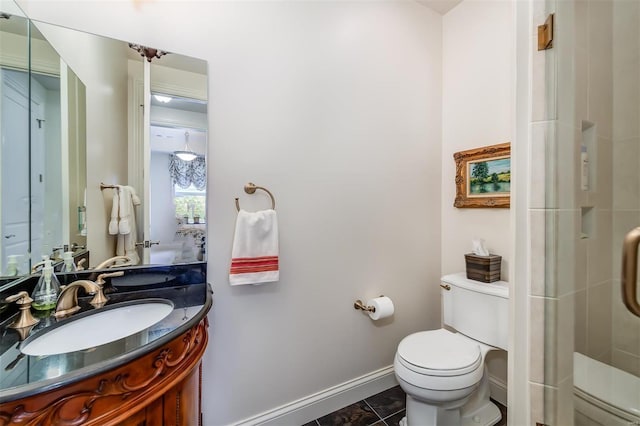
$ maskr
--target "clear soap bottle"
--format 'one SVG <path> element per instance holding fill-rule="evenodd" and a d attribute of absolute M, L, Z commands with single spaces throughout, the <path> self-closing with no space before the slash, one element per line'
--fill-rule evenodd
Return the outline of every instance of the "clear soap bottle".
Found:
<path fill-rule="evenodd" d="M 19 255 L 9 255 L 7 264 L 6 269 L 4 275 L 9 276 L 16 276 L 20 274 L 19 268 L 18 261 L 21 256 Z"/>
<path fill-rule="evenodd" d="M 77 267 L 74 262 L 73 255 L 74 254 L 71 250 L 63 253 L 62 260 L 63 258 L 63 264 L 60 272 L 64 274 L 61 277 L 64 285 L 68 285 L 72 282 L 77 280 Z"/>
<path fill-rule="evenodd" d="M 39 279 L 37 284 L 31 296 L 33 300 L 32 307 L 37 310 L 49 310 L 55 308 L 58 295 L 60 291 L 60 285 L 53 271 L 52 261 L 48 259 L 44 261 L 44 266 L 42 270 L 42 274 Z"/>

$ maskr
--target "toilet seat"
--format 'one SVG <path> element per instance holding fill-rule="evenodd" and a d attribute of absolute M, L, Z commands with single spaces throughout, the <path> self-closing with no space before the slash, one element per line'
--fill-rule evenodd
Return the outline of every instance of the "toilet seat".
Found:
<path fill-rule="evenodd" d="M 479 345 L 470 339 L 443 329 L 414 333 L 404 338 L 400 343 L 397 350 L 399 361 L 407 368 L 415 373 L 433 376 L 457 376 L 467 374 L 476 370 L 482 365 L 483 361 Z"/>
<path fill-rule="evenodd" d="M 423 389 L 446 391 L 469 388 L 477 385 L 482 378 L 484 367 L 483 357 L 479 345 L 475 342 L 463 336 L 442 329 L 415 333 L 404 338 L 399 345 L 396 354 L 394 366 L 397 377 L 412 386 Z"/>

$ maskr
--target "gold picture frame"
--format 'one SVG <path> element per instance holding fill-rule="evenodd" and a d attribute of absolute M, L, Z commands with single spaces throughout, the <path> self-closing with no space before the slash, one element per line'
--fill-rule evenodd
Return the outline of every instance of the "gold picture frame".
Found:
<path fill-rule="evenodd" d="M 510 208 L 510 181 L 511 173 L 510 142 L 458 152 L 453 155 L 456 165 L 456 194 L 454 206 L 460 208 Z"/>

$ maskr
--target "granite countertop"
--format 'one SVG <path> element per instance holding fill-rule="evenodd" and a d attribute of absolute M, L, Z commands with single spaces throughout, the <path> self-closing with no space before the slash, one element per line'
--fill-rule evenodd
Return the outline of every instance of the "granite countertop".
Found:
<path fill-rule="evenodd" d="M 82 310 L 69 317 L 58 320 L 50 316 L 51 312 L 40 313 L 31 309 L 35 317 L 42 317 L 29 333 L 28 338 L 61 326 L 74 319 L 124 304 L 131 304 L 144 299 L 163 299 L 173 302 L 173 309 L 170 314 L 156 324 L 122 339 L 88 349 L 48 356 L 29 356 L 20 352 L 21 336 L 16 330 L 7 327 L 15 318 L 15 312 L 7 312 L 0 320 L 0 404 L 55 389 L 120 366 L 161 347 L 199 323 L 212 306 L 212 292 L 206 281 L 206 262 L 192 264 L 151 267 L 141 267 L 114 269 L 109 271 L 124 270 L 126 275 L 112 278 L 111 284 L 105 285 L 104 290 L 109 300 L 104 307 L 97 309 L 90 305 L 91 296 L 79 297 Z M 93 272 L 89 271 L 68 276 L 57 274 L 61 282 L 87 278 L 92 279 Z M 84 294 L 80 289 L 79 296 Z"/>

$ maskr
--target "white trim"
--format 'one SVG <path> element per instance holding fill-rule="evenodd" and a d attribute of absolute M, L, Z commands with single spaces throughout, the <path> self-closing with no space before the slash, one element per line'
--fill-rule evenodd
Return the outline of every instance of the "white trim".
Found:
<path fill-rule="evenodd" d="M 511 147 L 512 163 L 511 222 L 512 248 L 513 258 L 510 263 L 510 277 L 514 277 L 510 284 L 510 313 L 509 318 L 510 330 L 508 356 L 508 389 L 507 400 L 509 409 L 508 426 L 531 424 L 530 378 L 530 313 L 529 308 L 530 270 L 528 203 L 529 191 L 528 183 L 529 175 L 529 129 L 531 113 L 531 48 L 532 12 L 533 0 L 512 1 L 513 15 L 513 39 L 512 56 L 515 60 L 512 74 L 513 100 L 513 127 L 515 134 Z"/>
<path fill-rule="evenodd" d="M 27 61 L 26 56 L 22 56 L 10 54 L 11 53 L 2 52 L 0 55 L 0 66 L 4 68 L 23 71 L 28 71 L 28 65 Z"/>
<path fill-rule="evenodd" d="M 178 84 L 174 84 L 167 82 L 160 82 L 154 81 L 151 85 L 151 91 L 154 92 L 186 98 L 191 99 L 203 100 L 206 101 L 206 94 L 203 94 L 201 90 L 190 88 L 183 85 Z"/>
<path fill-rule="evenodd" d="M 505 382 L 498 378 L 490 375 L 489 379 L 490 387 L 490 392 L 491 398 L 498 402 L 506 407 L 507 405 L 507 385 Z"/>
<path fill-rule="evenodd" d="M 390 365 L 343 383 L 264 412 L 233 424 L 235 426 L 269 425 L 274 426 L 288 424 L 302 424 L 332 412 L 397 385 L 392 364 Z"/>

